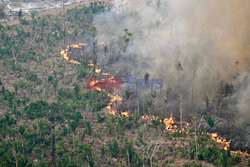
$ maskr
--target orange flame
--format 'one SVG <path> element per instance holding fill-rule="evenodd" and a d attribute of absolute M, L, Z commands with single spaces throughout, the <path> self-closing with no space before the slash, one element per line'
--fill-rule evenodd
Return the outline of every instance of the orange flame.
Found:
<path fill-rule="evenodd" d="M 231 153 L 236 154 L 241 154 L 249 156 L 249 153 L 240 151 L 240 150 L 236 151 L 230 151 Z"/>
<path fill-rule="evenodd" d="M 150 121 L 155 120 L 159 120 L 159 122 L 161 122 L 163 121 L 159 119 L 158 116 L 157 116 L 144 115 L 140 118 L 147 120 L 152 120 Z"/>
<path fill-rule="evenodd" d="M 175 124 L 175 126 L 172 125 L 176 122 L 173 120 L 172 113 L 170 117 L 171 118 L 165 118 L 164 121 L 163 121 L 166 127 L 164 128 L 168 131 L 172 131 L 172 130 L 177 128 Z"/>
<path fill-rule="evenodd" d="M 94 66 L 94 64 L 93 63 L 89 63 L 88 66 Z"/>
<path fill-rule="evenodd" d="M 97 45 L 105 45 L 105 42 L 98 42 Z"/>
<path fill-rule="evenodd" d="M 71 60 L 69 57 L 69 55 L 71 52 L 70 53 L 71 48 L 74 48 L 79 49 L 83 47 L 83 46 L 87 46 L 89 44 L 85 43 L 81 43 L 77 44 L 74 44 L 68 45 L 66 49 L 60 51 L 60 53 L 63 57 L 65 60 L 69 61 L 74 64 L 80 64 L 80 62 L 75 60 Z M 103 42 L 98 42 L 97 45 L 105 45 L 105 43 Z M 92 63 L 88 65 L 93 66 L 95 65 Z"/>
<path fill-rule="evenodd" d="M 225 137 L 222 137 L 217 134 L 219 133 L 206 133 L 211 136 L 212 139 L 216 142 L 224 145 L 224 150 L 228 150 L 230 147 L 230 145 L 231 141 L 227 141 Z M 236 154 L 240 154 L 249 155 L 249 153 L 240 151 L 240 150 L 236 151 L 229 151 L 232 153 Z"/>
<path fill-rule="evenodd" d="M 224 150 L 228 150 L 228 149 L 230 146 L 230 141 L 227 141 L 225 137 L 221 137 L 217 135 L 219 134 L 215 133 L 208 133 L 211 137 L 212 139 L 218 143 L 223 144 L 225 145 Z"/>
<path fill-rule="evenodd" d="M 177 123 L 173 120 L 172 114 L 171 115 L 169 118 L 165 118 L 163 121 L 158 118 L 158 116 L 143 115 L 141 118 L 147 120 L 159 120 L 159 121 L 164 123 L 165 125 L 165 129 L 168 131 L 174 132 L 178 132 L 179 131 L 177 126 L 173 124 Z M 106 108 L 109 112 L 109 114 L 116 116 L 118 115 L 116 108 L 112 108 L 112 106 L 117 106 L 116 102 L 121 100 L 122 102 L 123 98 L 117 94 L 113 95 L 112 94 L 108 94 L 109 98 L 110 96 L 110 101 Z M 87 45 L 89 45 L 85 43 L 81 43 L 79 44 L 75 44 L 69 45 L 68 44 L 67 49 L 60 51 L 60 53 L 63 57 L 66 60 L 72 63 L 77 64 L 81 64 L 78 61 L 70 59 L 68 55 L 70 53 L 72 53 L 68 51 L 72 48 L 80 48 Z M 223 144 L 224 144 L 224 150 L 229 150 L 231 141 L 227 141 L 225 137 L 221 137 L 216 133 L 206 133 L 211 136 L 212 139 L 218 143 Z M 105 79 L 98 79 L 91 82 L 89 85 L 94 87 L 94 89 L 98 90 L 102 90 L 98 85 L 99 83 L 103 83 Z M 104 73 L 101 68 L 96 68 L 95 72 L 99 74 L 106 75 L 110 75 L 110 73 Z M 237 151 L 231 151 L 231 153 L 249 155 L 249 153 L 243 152 L 239 150 Z M 114 76 L 111 76 L 111 77 L 106 80 L 110 82 L 116 83 Z M 122 115 L 126 117 L 129 117 L 129 111 L 124 111 L 126 112 L 121 112 L 121 116 Z M 124 0 L 123 3 L 124 4 L 130 3 L 130 0 Z M 88 65 L 90 66 L 94 66 L 93 61 L 91 60 Z M 190 124 L 188 122 L 184 122 L 187 128 Z M 100 45 L 105 45 L 104 41 L 97 44 Z M 181 131 L 185 131 L 184 127 Z M 93 86 L 96 85 L 98 86 Z"/>
<path fill-rule="evenodd" d="M 122 115 L 126 117 L 129 117 L 129 111 L 124 111 L 126 112 L 121 112 L 121 116 Z"/>
<path fill-rule="evenodd" d="M 85 43 L 80 43 L 78 44 L 74 44 L 68 45 L 66 49 L 60 51 L 60 53 L 63 57 L 64 59 L 74 64 L 80 64 L 80 62 L 75 60 L 70 59 L 69 57 L 70 49 L 73 48 L 80 48 L 84 46 L 85 46 L 89 45 Z"/>
<path fill-rule="evenodd" d="M 157 116 L 144 115 L 140 118 L 147 120 L 151 120 L 151 121 L 155 120 L 156 121 L 163 122 L 165 126 L 165 128 L 167 131 L 176 132 L 184 132 L 184 131 L 186 132 L 184 128 L 183 127 L 180 131 L 177 126 L 178 125 L 174 125 L 178 123 L 174 120 L 172 114 L 173 116 L 173 112 L 168 119 L 167 117 L 165 118 L 164 119 L 164 120 L 159 119 L 159 117 Z M 189 127 L 189 123 L 188 122 L 184 122 L 183 120 L 183 123 L 187 126 L 185 126 L 186 128 Z"/>
<path fill-rule="evenodd" d="M 94 65 L 92 60 L 90 60 L 88 66 L 92 66 L 93 68 Z"/>
<path fill-rule="evenodd" d="M 117 111 L 116 108 L 113 108 L 111 107 L 114 106 L 116 107 L 117 103 L 116 105 L 116 102 L 124 100 L 123 99 L 123 98 L 117 94 L 116 95 L 108 94 L 108 95 L 111 99 L 110 98 L 110 103 L 108 104 L 106 108 L 108 109 L 110 114 L 116 116 L 117 115 Z"/>
<path fill-rule="evenodd" d="M 102 68 L 96 68 L 95 71 L 97 74 L 100 74 L 102 70 L 100 69 Z"/>
<path fill-rule="evenodd" d="M 144 115 L 140 118 L 147 120 L 152 120 L 150 116 L 148 115 Z"/>

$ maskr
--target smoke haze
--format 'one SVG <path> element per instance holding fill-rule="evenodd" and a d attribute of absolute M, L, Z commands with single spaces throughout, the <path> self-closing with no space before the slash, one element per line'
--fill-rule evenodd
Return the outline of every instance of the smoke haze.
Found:
<path fill-rule="evenodd" d="M 95 17 L 94 22 L 97 28 L 97 39 L 109 43 L 118 48 L 122 46 L 119 41 L 124 34 L 124 29 L 128 29 L 128 32 L 132 33 L 132 37 L 125 49 L 120 52 L 109 52 L 104 59 L 116 57 L 116 61 L 111 64 L 112 67 L 118 70 L 126 69 L 131 74 L 142 77 L 148 71 L 152 77 L 160 77 L 164 79 L 164 83 L 165 89 L 184 90 L 185 103 L 190 103 L 192 88 L 193 86 L 194 101 L 199 104 L 203 101 L 204 95 L 211 99 L 215 98 L 218 91 L 219 80 L 225 80 L 229 82 L 239 73 L 246 72 L 240 77 L 239 81 L 235 81 L 236 93 L 237 108 L 243 121 L 249 120 L 250 111 L 249 100 L 249 77 L 244 81 L 245 86 L 238 86 L 246 74 L 249 69 L 250 52 L 250 21 L 249 0 L 207 0 L 203 1 L 197 0 L 131 0 L 126 5 L 120 0 L 114 0 L 112 9 Z M 126 58 L 133 61 L 131 64 L 124 61 Z M 183 70 L 178 70 L 177 65 L 181 65 Z"/>
<path fill-rule="evenodd" d="M 245 61 L 249 59 L 248 50 L 249 52 L 249 20 L 250 12 L 247 11 L 250 4 L 249 0 L 226 0 L 218 1 L 214 0 L 210 1 L 186 0 L 185 1 L 177 0 L 173 1 L 169 0 L 155 0 L 151 1 L 145 0 L 141 1 L 137 0 L 130 1 L 127 5 L 122 5 L 122 1 L 118 0 L 114 2 L 114 8 L 110 11 L 98 16 L 95 20 L 98 30 L 98 39 L 106 41 L 111 41 L 115 40 L 122 35 L 124 28 L 133 34 L 133 41 L 127 50 L 127 54 L 131 53 L 138 56 L 139 60 L 144 59 L 153 60 L 151 67 L 157 65 L 164 60 L 164 64 L 173 60 L 185 61 L 193 58 L 205 60 L 203 64 L 210 68 L 214 67 L 213 71 L 219 71 L 230 74 L 235 72 L 234 61 L 239 60 L 241 65 L 241 70 L 246 67 Z"/>

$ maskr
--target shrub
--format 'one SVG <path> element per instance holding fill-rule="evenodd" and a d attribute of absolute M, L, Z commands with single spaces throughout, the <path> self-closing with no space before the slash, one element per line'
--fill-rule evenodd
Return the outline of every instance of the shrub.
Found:
<path fill-rule="evenodd" d="M 119 146 L 117 140 L 115 139 L 111 139 L 113 140 L 110 140 L 108 144 L 109 148 L 110 155 L 113 157 L 118 157 L 118 156 L 120 152 Z"/>
<path fill-rule="evenodd" d="M 105 148 L 103 144 L 101 147 L 101 151 L 102 157 L 105 153 Z"/>
<path fill-rule="evenodd" d="M 49 76 L 48 78 L 48 82 L 52 82 L 53 80 L 53 76 Z"/>
<path fill-rule="evenodd" d="M 240 163 L 241 161 L 241 157 L 238 155 L 234 157 L 232 157 L 232 165 L 236 165 Z"/>
<path fill-rule="evenodd" d="M 73 94 L 71 89 L 69 88 L 60 88 L 58 91 L 58 96 L 62 98 L 67 98 L 68 99 L 73 97 Z"/>
<path fill-rule="evenodd" d="M 25 76 L 27 77 L 25 78 L 31 81 L 37 81 L 38 79 L 37 73 L 36 75 L 34 72 L 26 72 Z"/>
<path fill-rule="evenodd" d="M 77 72 L 77 79 L 80 80 L 80 79 L 85 77 L 86 75 L 86 70 L 84 68 L 80 68 Z"/>
<path fill-rule="evenodd" d="M 198 164 L 194 162 L 190 162 L 192 163 L 186 163 L 185 162 L 184 167 L 202 167 L 202 164 Z"/>
<path fill-rule="evenodd" d="M 20 22 L 22 25 L 28 25 L 29 24 L 28 19 L 27 21 L 24 17 L 24 19 L 21 19 Z"/>
<path fill-rule="evenodd" d="M 214 118 L 210 115 L 209 115 L 206 120 L 207 120 L 207 122 L 211 129 L 212 128 L 214 127 Z"/>
<path fill-rule="evenodd" d="M 40 100 L 40 101 L 33 102 L 31 103 L 27 106 L 25 108 L 26 113 L 29 118 L 32 119 L 43 117 L 46 113 L 48 111 L 49 107 L 48 103 L 45 102 Z"/>
<path fill-rule="evenodd" d="M 86 131 L 90 136 L 92 134 L 92 130 L 90 121 L 87 121 L 86 124 Z"/>
<path fill-rule="evenodd" d="M 99 122 L 99 123 L 104 121 L 106 119 L 105 115 L 103 118 L 99 112 L 97 112 L 97 122 Z"/>

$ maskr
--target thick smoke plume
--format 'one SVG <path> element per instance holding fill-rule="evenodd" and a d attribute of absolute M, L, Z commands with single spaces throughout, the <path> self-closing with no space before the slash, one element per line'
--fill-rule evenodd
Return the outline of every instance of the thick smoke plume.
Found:
<path fill-rule="evenodd" d="M 239 120 L 238 120 L 240 123 L 245 122 L 243 123 L 247 123 L 250 125 L 249 121 L 250 119 L 250 73 L 243 73 L 235 83 L 234 82 L 236 94 L 235 93 L 234 97 L 238 103 L 237 102 L 237 106 L 236 106 L 239 112 Z"/>
<path fill-rule="evenodd" d="M 250 4 L 250 0 L 153 0 L 131 0 L 125 4 L 120 0 L 114 0 L 112 9 L 104 13 L 97 16 L 94 21 L 97 28 L 97 39 L 109 43 L 108 54 L 99 58 L 103 62 L 112 59 L 112 61 L 107 61 L 112 68 L 123 71 L 126 69 L 130 74 L 142 77 L 147 71 L 153 78 L 160 77 L 164 79 L 164 88 L 179 91 L 184 95 L 184 104 L 190 104 L 190 100 L 194 103 L 201 104 L 205 97 L 211 100 L 216 99 L 221 79 L 229 83 L 239 74 L 249 70 L 250 50 L 250 21 L 249 23 L 250 13 L 249 8 Z M 249 90 L 249 78 L 247 81 L 248 86 L 237 88 L 237 104 L 242 116 L 249 113 L 249 104 L 246 103 L 250 94 L 245 93 Z M 119 41 L 127 35 L 124 30 L 126 28 L 128 33 L 132 33 L 132 37 L 129 37 L 129 41 L 125 45 L 125 49 L 121 49 L 125 44 Z"/>

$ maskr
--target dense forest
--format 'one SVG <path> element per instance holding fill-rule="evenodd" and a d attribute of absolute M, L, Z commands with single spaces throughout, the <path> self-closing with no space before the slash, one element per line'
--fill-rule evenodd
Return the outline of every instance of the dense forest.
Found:
<path fill-rule="evenodd" d="M 141 118 L 141 113 L 137 110 L 131 111 L 128 116 L 120 114 L 116 115 L 109 114 L 104 110 L 111 100 L 109 95 L 113 90 L 102 91 L 91 89 L 86 89 L 86 77 L 92 77 L 96 75 L 92 67 L 88 65 L 88 61 L 82 59 L 80 64 L 75 64 L 65 60 L 60 54 L 61 50 L 74 43 L 81 42 L 83 38 L 91 44 L 97 42 L 93 40 L 96 34 L 96 29 L 92 22 L 95 15 L 110 9 L 104 3 L 91 1 L 90 5 L 76 7 L 62 11 L 57 15 L 40 15 L 35 12 L 31 12 L 31 19 L 23 18 L 21 9 L 18 15 L 19 24 L 9 25 L 0 25 L 0 133 L 0 166 L 4 167 L 9 166 L 21 167 L 26 166 L 124 166 L 184 166 L 188 167 L 211 166 L 228 166 L 241 165 L 250 166 L 250 161 L 242 160 L 241 155 L 231 154 L 229 150 L 224 150 L 222 145 L 214 141 L 208 134 L 206 129 L 197 129 L 196 116 L 192 119 L 189 129 L 185 131 L 178 130 L 174 131 L 166 131 L 165 125 L 161 119 L 155 119 L 149 120 Z M 214 128 L 214 118 L 210 116 L 205 119 L 210 128 Z M 131 92 L 127 91 L 122 96 L 127 100 Z M 95 50 L 87 56 L 95 60 Z"/>

